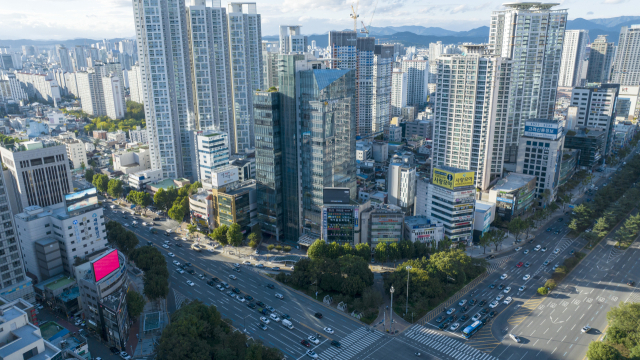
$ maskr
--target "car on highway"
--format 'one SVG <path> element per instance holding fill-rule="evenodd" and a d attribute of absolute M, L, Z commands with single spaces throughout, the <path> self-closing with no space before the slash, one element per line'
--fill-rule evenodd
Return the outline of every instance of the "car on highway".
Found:
<path fill-rule="evenodd" d="M 334 330 L 329 327 L 326 327 L 322 329 L 324 330 L 324 331 L 329 334 L 334 334 Z"/>
<path fill-rule="evenodd" d="M 309 349 L 306 353 L 307 356 L 313 359 L 317 359 L 318 357 L 318 356 L 314 351 L 310 350 Z"/>
<path fill-rule="evenodd" d="M 628 279 L 627 285 L 630 286 L 635 286 L 635 281 L 634 281 L 630 279 L 629 281 Z"/>
<path fill-rule="evenodd" d="M 548 247 L 542 247 L 540 250 L 540 251 L 545 252 L 546 252 L 547 248 Z"/>
<path fill-rule="evenodd" d="M 536 251 L 540 251 L 541 247 L 541 245 L 538 245 L 532 250 Z"/>
<path fill-rule="evenodd" d="M 499 303 L 500 302 L 495 300 L 493 301 L 489 304 L 489 307 L 493 309 L 494 308 L 498 306 Z"/>
<path fill-rule="evenodd" d="M 239 295 L 238 296 L 237 294 L 236 299 L 239 301 L 243 303 L 246 301 L 244 297 Z"/>
<path fill-rule="evenodd" d="M 492 311 L 489 313 L 489 317 L 492 318 L 497 315 L 497 313 L 494 309 L 494 311 Z"/>
<path fill-rule="evenodd" d="M 214 284 L 216 283 L 211 280 L 207 281 L 207 283 L 208 285 L 213 287 L 217 285 Z"/>
<path fill-rule="evenodd" d="M 278 322 L 282 321 L 281 320 L 279 316 L 277 314 L 273 313 L 271 315 L 270 313 L 270 318 L 275 321 Z"/>
<path fill-rule="evenodd" d="M 559 219 L 556 221 L 561 222 L 565 219 L 561 218 L 557 218 Z"/>
<path fill-rule="evenodd" d="M 543 263 L 544 266 L 548 266 L 548 265 L 550 262 L 551 261 L 547 260 Z"/>
<path fill-rule="evenodd" d="M 265 324 L 261 323 L 257 323 L 257 326 L 261 329 L 266 331 L 268 328 Z"/>
<path fill-rule="evenodd" d="M 243 264 L 246 265 L 251 265 L 251 262 L 249 261 L 244 261 Z"/>
<path fill-rule="evenodd" d="M 588 325 L 584 326 L 581 330 L 582 333 L 588 333 L 591 329 L 592 328 Z"/>
<path fill-rule="evenodd" d="M 486 314 L 488 312 L 488 308 L 484 308 L 479 312 L 483 315 Z"/>
<path fill-rule="evenodd" d="M 528 263 L 525 263 L 524 267 L 526 268 L 530 267 L 530 263 L 526 262 Z"/>
<path fill-rule="evenodd" d="M 468 306 L 462 306 L 460 310 L 462 312 L 460 313 L 464 313 L 468 310 Z"/>
<path fill-rule="evenodd" d="M 202 274 L 198 274 L 198 278 L 202 280 L 205 280 L 205 276 Z"/>
<path fill-rule="evenodd" d="M 528 249 L 524 251 L 523 254 L 526 255 L 530 252 L 529 251 Z"/>
<path fill-rule="evenodd" d="M 466 301 L 468 300 L 465 299 L 461 300 L 458 304 L 459 306 L 463 306 L 468 302 Z"/>
<path fill-rule="evenodd" d="M 486 303 L 486 300 L 481 300 L 478 305 L 479 307 L 483 307 Z"/>
<path fill-rule="evenodd" d="M 266 287 L 272 289 L 273 289 L 276 287 L 272 284 L 267 284 Z"/>
<path fill-rule="evenodd" d="M 177 268 L 176 271 L 180 274 L 184 274 L 185 272 L 183 269 L 179 268 Z"/>
<path fill-rule="evenodd" d="M 265 307 L 266 305 L 261 301 L 257 301 L 256 304 L 260 307 Z"/>
<path fill-rule="evenodd" d="M 444 317 L 442 316 L 438 316 L 440 317 L 437 317 L 435 321 L 438 323 L 441 323 L 444 319 Z"/>
<path fill-rule="evenodd" d="M 498 290 L 500 290 L 504 289 L 505 285 L 504 284 L 500 284 L 498 287 Z"/>
<path fill-rule="evenodd" d="M 323 315 L 321 313 L 317 312 L 313 315 L 317 318 L 320 319 L 324 318 L 323 317 Z"/>
<path fill-rule="evenodd" d="M 495 300 L 497 301 L 501 301 L 504 297 L 504 295 L 502 294 L 498 294 L 498 295 Z"/>
<path fill-rule="evenodd" d="M 287 314 L 283 314 L 285 313 L 281 314 L 281 318 L 288 320 L 291 320 L 291 317 Z"/>
<path fill-rule="evenodd" d="M 171 253 L 166 254 L 170 257 L 174 257 L 176 256 L 172 253 Z"/>
<path fill-rule="evenodd" d="M 519 268 L 523 266 L 525 264 L 522 262 L 520 262 L 516 264 L 516 268 L 517 266 Z"/>
<path fill-rule="evenodd" d="M 228 277 L 233 280 L 237 279 L 237 277 L 233 275 L 229 275 Z"/>
<path fill-rule="evenodd" d="M 265 324 L 269 324 L 270 322 L 271 321 L 267 318 L 263 316 L 264 317 L 260 317 L 260 321 Z"/>
<path fill-rule="evenodd" d="M 236 294 L 240 294 L 240 290 L 238 288 L 234 287 L 233 286 L 232 291 Z"/>
<path fill-rule="evenodd" d="M 493 289 L 493 287 L 494 289 L 496 285 L 495 284 L 495 283 L 493 283 L 489 285 L 489 288 Z"/>
<path fill-rule="evenodd" d="M 248 303 L 247 306 L 252 309 L 255 309 L 257 307 L 255 303 Z"/>
<path fill-rule="evenodd" d="M 488 255 L 486 258 L 487 260 L 494 259 L 495 257 L 495 255 L 491 254 L 492 255 Z"/>
<path fill-rule="evenodd" d="M 555 264 L 553 267 L 554 272 L 559 266 L 560 268 L 560 264 Z"/>
<path fill-rule="evenodd" d="M 247 301 L 252 301 L 254 298 L 251 296 L 250 295 L 246 295 L 245 298 Z"/>
<path fill-rule="evenodd" d="M 517 290 L 520 292 L 524 291 L 527 287 L 524 285 L 522 286 Z"/>
<path fill-rule="evenodd" d="M 507 287 L 504 289 L 504 293 L 506 294 L 510 292 L 511 291 L 511 287 L 509 287 L 511 286 Z"/>
<path fill-rule="evenodd" d="M 575 250 L 572 249 L 569 254 L 572 255 L 575 253 Z"/>
<path fill-rule="evenodd" d="M 316 345 L 318 345 L 320 342 L 316 337 L 312 336 L 308 336 L 308 338 L 307 339 L 312 343 Z"/>
<path fill-rule="evenodd" d="M 302 339 L 304 340 L 300 340 L 302 341 L 300 342 L 303 346 L 310 347 L 311 345 L 306 339 Z"/>
<path fill-rule="evenodd" d="M 284 296 L 282 294 L 278 293 L 277 294 L 276 292 L 275 297 L 281 300 L 285 299 L 284 298 Z"/>
<path fill-rule="evenodd" d="M 272 267 L 271 270 L 274 271 L 280 271 L 280 268 L 278 267 Z"/>
<path fill-rule="evenodd" d="M 509 305 L 512 301 L 513 300 L 512 297 L 507 297 L 503 302 L 504 304 Z"/>
<path fill-rule="evenodd" d="M 227 291 L 227 292 L 226 294 L 231 297 L 235 297 L 235 293 L 234 295 L 233 291 Z"/>
<path fill-rule="evenodd" d="M 152 246 L 153 244 L 153 242 L 149 241 L 147 241 L 147 245 Z"/>
<path fill-rule="evenodd" d="M 338 341 L 334 340 L 332 340 L 331 343 L 331 345 L 336 347 L 339 348 L 341 347 L 341 345 Z"/>
<path fill-rule="evenodd" d="M 126 360 L 131 359 L 131 356 L 127 353 L 123 351 L 124 352 L 120 352 L 119 355 L 122 359 Z"/>
<path fill-rule="evenodd" d="M 477 303 L 477 299 L 473 298 L 475 299 L 471 299 L 469 302 L 469 306 L 473 306 Z"/>
<path fill-rule="evenodd" d="M 193 269 L 188 269 L 185 271 L 192 275 L 196 275 L 195 270 Z M 186 264 L 185 265 L 186 267 Z"/>
<path fill-rule="evenodd" d="M 509 337 L 514 341 L 517 343 L 520 343 L 521 341 L 521 339 L 517 336 L 513 334 L 509 334 Z"/>
<path fill-rule="evenodd" d="M 264 268 L 264 265 L 262 264 L 257 264 L 256 267 L 259 268 Z"/>
<path fill-rule="evenodd" d="M 240 271 L 241 273 L 241 269 L 238 267 L 236 267 L 232 269 L 234 271 L 239 273 Z"/>
<path fill-rule="evenodd" d="M 553 231 L 553 228 L 550 227 L 549 229 L 548 227 L 546 231 L 549 232 Z"/>
<path fill-rule="evenodd" d="M 266 309 L 271 312 L 275 312 L 275 309 L 273 307 L 269 306 L 265 306 Z"/>
<path fill-rule="evenodd" d="M 502 275 L 501 275 L 500 279 L 503 280 L 505 280 L 508 276 L 506 273 Z"/>
<path fill-rule="evenodd" d="M 519 247 L 515 248 L 515 251 L 518 251 L 522 250 L 522 247 Z"/>
<path fill-rule="evenodd" d="M 558 254 L 560 251 L 560 249 L 556 248 L 553 252 L 553 254 Z"/>
<path fill-rule="evenodd" d="M 553 233 L 558 234 L 560 233 L 560 230 L 557 230 Z"/>
<path fill-rule="evenodd" d="M 190 286 L 194 286 L 195 285 L 192 281 L 188 280 L 185 282 Z"/>
<path fill-rule="evenodd" d="M 224 287 L 218 284 L 217 286 L 216 284 L 216 288 L 220 291 L 224 291 Z"/>
<path fill-rule="evenodd" d="M 183 245 L 179 243 L 175 244 L 177 247 L 183 247 Z"/>
<path fill-rule="evenodd" d="M 481 315 L 483 314 L 477 313 L 472 317 L 472 321 L 476 321 L 480 319 L 483 316 Z"/>
<path fill-rule="evenodd" d="M 531 276 L 529 274 L 525 274 L 527 275 L 523 276 L 523 280 L 526 281 L 529 279 L 530 279 Z"/>
<path fill-rule="evenodd" d="M 452 331 L 456 331 L 460 326 L 461 325 L 457 322 L 455 323 L 454 323 L 450 326 L 449 330 Z"/>
<path fill-rule="evenodd" d="M 448 314 L 446 315 L 450 315 L 454 313 L 455 311 L 456 313 L 456 308 L 452 308 L 448 309 L 446 313 Z"/>
<path fill-rule="evenodd" d="M 169 247 L 167 244 L 163 244 L 162 247 L 166 249 L 170 248 Z"/>

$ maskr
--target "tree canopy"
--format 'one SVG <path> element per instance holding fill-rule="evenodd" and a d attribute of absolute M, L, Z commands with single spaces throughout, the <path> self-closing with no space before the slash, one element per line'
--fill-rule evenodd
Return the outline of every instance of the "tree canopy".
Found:
<path fill-rule="evenodd" d="M 135 263 L 137 267 L 144 271 L 144 293 L 150 300 L 154 300 L 166 297 L 169 291 L 168 284 L 169 275 L 165 258 L 157 248 L 152 246 L 144 246 L 135 249 L 131 254 L 130 258 Z"/>
<path fill-rule="evenodd" d="M 107 237 L 107 241 L 117 246 L 119 250 L 127 256 L 129 256 L 139 243 L 137 236 L 133 232 L 126 229 L 119 223 L 114 221 L 110 221 L 106 223 Z"/>
<path fill-rule="evenodd" d="M 102 193 L 103 193 L 107 192 L 108 188 L 109 180 L 108 176 L 103 174 L 95 174 L 93 177 L 92 183 L 96 188 L 96 189 Z"/>
<path fill-rule="evenodd" d="M 118 179 L 110 179 L 108 183 L 107 192 L 111 197 L 116 198 L 120 198 L 122 195 L 124 190 L 123 188 L 124 182 Z"/>

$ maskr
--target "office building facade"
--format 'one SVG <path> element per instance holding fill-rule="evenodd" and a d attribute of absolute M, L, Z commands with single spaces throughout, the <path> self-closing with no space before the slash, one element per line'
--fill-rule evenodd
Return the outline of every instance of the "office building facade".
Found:
<path fill-rule="evenodd" d="M 586 83 L 603 83 L 608 82 L 615 54 L 615 43 L 611 42 L 607 42 L 607 35 L 598 35 L 595 41 L 592 42 L 590 48 L 586 79 Z"/>
<path fill-rule="evenodd" d="M 577 113 L 575 127 L 593 129 L 604 131 L 606 135 L 606 142 L 603 154 L 608 155 L 611 150 L 611 144 L 613 137 L 613 133 L 618 95 L 620 90 L 620 85 L 616 84 L 607 84 L 589 83 L 587 86 L 574 88 L 572 92 L 571 105 L 577 107 Z"/>
<path fill-rule="evenodd" d="M 565 33 L 559 77 L 558 86 L 565 87 L 573 87 L 581 85 L 582 67 L 584 62 L 586 47 L 588 40 L 588 30 L 567 30 Z"/>
<path fill-rule="evenodd" d="M 198 177 L 199 181 L 206 179 L 211 177 L 212 171 L 229 164 L 229 139 L 227 133 L 209 130 L 200 132 L 196 135 L 197 155 Z"/>
<path fill-rule="evenodd" d="M 393 162 L 389 165 L 387 182 L 388 202 L 391 205 L 399 206 L 406 215 L 412 215 L 414 209 L 414 205 L 416 188 L 416 168 L 406 164 L 395 162 Z"/>
<path fill-rule="evenodd" d="M 611 82 L 623 86 L 638 86 L 640 83 L 640 24 L 636 25 L 626 26 L 621 27 L 619 40 L 615 58 L 613 64 L 612 69 Z"/>
<path fill-rule="evenodd" d="M 407 107 L 407 74 L 400 69 L 394 69 L 392 73 L 392 84 L 391 107 L 391 116 L 400 116 L 402 113 L 402 108 Z"/>
<path fill-rule="evenodd" d="M 301 25 L 280 25 L 279 32 L 279 36 L 280 54 L 296 54 L 303 53 L 307 51 L 307 36 L 301 35 Z"/>

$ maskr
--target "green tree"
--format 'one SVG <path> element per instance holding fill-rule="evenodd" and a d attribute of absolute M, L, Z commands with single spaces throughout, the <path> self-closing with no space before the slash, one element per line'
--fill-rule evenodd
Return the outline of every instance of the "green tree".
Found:
<path fill-rule="evenodd" d="M 257 246 L 259 242 L 259 237 L 257 233 L 253 232 L 249 234 L 248 239 L 250 244 L 252 243 L 256 245 L 254 246 L 249 245 L 254 248 L 257 247 Z"/>
<path fill-rule="evenodd" d="M 593 341 L 589 343 L 588 350 L 586 355 L 589 360 L 615 360 L 622 359 L 622 357 L 617 349 L 608 344 L 601 342 L 597 341 Z"/>
<path fill-rule="evenodd" d="M 575 213 L 569 226 L 573 231 L 581 232 L 591 226 L 593 219 L 594 213 L 591 207 L 583 204 L 580 204 L 573 209 L 574 214 Z"/>
<path fill-rule="evenodd" d="M 107 192 L 111 197 L 116 198 L 120 198 L 122 195 L 124 190 L 123 189 L 123 183 L 121 180 L 115 179 L 111 179 L 108 183 L 108 187 Z"/>
<path fill-rule="evenodd" d="M 357 245 L 356 244 L 355 254 L 363 259 L 368 262 L 370 260 L 371 256 L 371 249 L 369 245 L 365 243 L 361 243 Z"/>
<path fill-rule="evenodd" d="M 91 182 L 93 181 L 93 178 L 95 174 L 93 169 L 91 168 L 89 168 L 85 170 L 85 172 L 84 177 L 86 181 Z"/>
<path fill-rule="evenodd" d="M 81 162 L 80 167 L 82 171 L 85 171 L 86 167 L 85 163 L 83 162 Z"/>
<path fill-rule="evenodd" d="M 169 217 L 176 221 L 181 222 L 188 213 L 189 211 L 189 201 L 188 203 L 189 198 L 185 196 L 186 197 L 180 197 L 174 202 L 172 207 L 169 209 L 168 213 Z"/>
<path fill-rule="evenodd" d="M 134 319 L 138 317 L 142 312 L 146 303 L 142 295 L 134 290 L 129 290 L 126 296 L 126 300 L 128 313 L 130 318 Z"/>
<path fill-rule="evenodd" d="M 495 244 L 495 248 L 497 252 L 498 248 L 507 237 L 507 235 L 504 231 L 497 229 L 493 229 L 489 231 L 494 233 L 491 234 L 491 241 L 494 246 Z"/>
<path fill-rule="evenodd" d="M 222 225 L 214 229 L 214 230 L 210 235 L 211 238 L 216 241 L 221 245 L 224 246 L 228 244 L 227 236 L 226 235 L 229 228 L 227 225 Z"/>
<path fill-rule="evenodd" d="M 387 250 L 387 244 L 384 242 L 379 242 L 376 246 L 374 250 L 374 258 L 377 262 L 384 263 L 386 260 L 388 255 Z"/>
<path fill-rule="evenodd" d="M 233 223 L 229 228 L 226 235 L 228 240 L 229 244 L 235 247 L 241 246 L 242 244 L 243 236 L 240 225 L 236 223 Z"/>
<path fill-rule="evenodd" d="M 167 211 L 171 208 L 172 204 L 173 203 L 169 201 L 169 196 L 168 192 L 161 188 L 154 194 L 155 195 L 153 199 L 156 207 L 161 210 Z"/>
<path fill-rule="evenodd" d="M 317 239 L 307 250 L 307 254 L 310 259 L 319 259 L 327 257 L 328 253 L 327 245 L 325 241 L 321 239 Z"/>
<path fill-rule="evenodd" d="M 599 237 L 603 237 L 607 234 L 609 227 L 607 220 L 605 217 L 600 217 L 597 221 L 592 230 L 592 232 L 596 234 Z"/>
<path fill-rule="evenodd" d="M 538 294 L 545 296 L 546 295 L 550 292 L 549 291 L 546 287 L 541 287 L 537 289 Z"/>
<path fill-rule="evenodd" d="M 96 189 L 102 193 L 103 193 L 107 192 L 108 188 L 109 179 L 107 175 L 101 174 L 95 174 L 93 178 L 92 184 L 96 187 Z"/>
<path fill-rule="evenodd" d="M 526 228 L 526 224 L 524 220 L 523 220 L 519 217 L 514 217 L 516 218 L 512 218 L 508 225 L 508 229 L 514 236 L 516 240 L 517 242 L 518 240 L 519 236 Z"/>
<path fill-rule="evenodd" d="M 487 231 L 480 237 L 479 241 L 479 245 L 483 247 L 484 251 L 483 253 L 486 253 L 486 247 L 491 245 L 492 243 L 492 237 L 493 233 L 491 231 Z"/>

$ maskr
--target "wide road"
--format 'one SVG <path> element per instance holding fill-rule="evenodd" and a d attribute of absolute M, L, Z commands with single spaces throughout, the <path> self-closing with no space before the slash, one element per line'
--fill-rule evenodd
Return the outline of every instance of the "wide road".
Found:
<path fill-rule="evenodd" d="M 234 271 L 232 262 L 224 256 L 206 251 L 197 252 L 190 249 L 191 242 L 184 242 L 173 236 L 168 237 L 164 235 L 165 226 L 163 222 L 156 221 L 157 234 L 153 234 L 146 228 L 140 225 L 136 228 L 129 226 L 128 229 L 134 231 L 144 246 L 148 240 L 165 255 L 170 273 L 170 296 L 176 307 L 180 307 L 186 300 L 199 300 L 206 304 L 215 305 L 224 318 L 232 319 L 234 327 L 242 331 L 246 328 L 248 335 L 262 342 L 266 345 L 278 348 L 290 359 L 297 359 L 305 356 L 305 352 L 310 349 L 321 355 L 322 359 L 329 358 L 348 359 L 345 354 L 357 353 L 374 345 L 385 335 L 377 331 L 369 331 L 369 327 L 345 314 L 319 304 L 289 289 L 277 286 L 272 290 L 265 285 L 275 283 L 254 266 L 258 262 L 252 261 L 252 266 L 242 265 L 239 273 Z M 280 322 L 270 320 L 267 331 L 259 329 L 257 325 L 262 315 L 247 306 L 247 302 L 241 302 L 226 293 L 236 286 L 243 296 L 249 295 L 254 298 L 253 303 L 260 301 L 274 308 L 277 315 L 288 314 L 295 328 L 290 330 L 282 326 Z M 132 214 L 126 213 L 127 219 L 123 219 L 122 208 L 118 207 L 116 213 L 110 209 L 105 211 L 109 219 L 125 224 L 131 224 Z M 176 271 L 177 267 L 173 264 L 174 260 L 181 263 L 190 262 L 196 274 L 180 274 Z M 220 291 L 206 283 L 214 276 L 223 282 L 227 282 L 232 288 Z M 320 333 L 318 346 L 313 344 L 308 348 L 302 345 L 301 340 Z M 341 342 L 341 349 L 331 346 L 332 339 Z M 333 329 L 334 333 L 330 335 L 322 330 L 326 327 Z M 162 247 L 166 240 L 170 240 L 169 250 Z M 284 295 L 284 300 L 280 300 L 275 297 L 276 292 Z M 322 320 L 313 315 L 317 312 L 323 313 Z M 139 222 L 147 221 L 136 216 L 135 220 Z M 198 274 L 204 274 L 205 280 L 199 279 Z M 187 280 L 193 281 L 194 286 L 187 285 Z M 228 275 L 235 275 L 237 280 L 230 279 Z M 173 253 L 175 257 L 170 257 L 168 253 Z M 184 246 L 178 247 L 178 242 Z"/>

